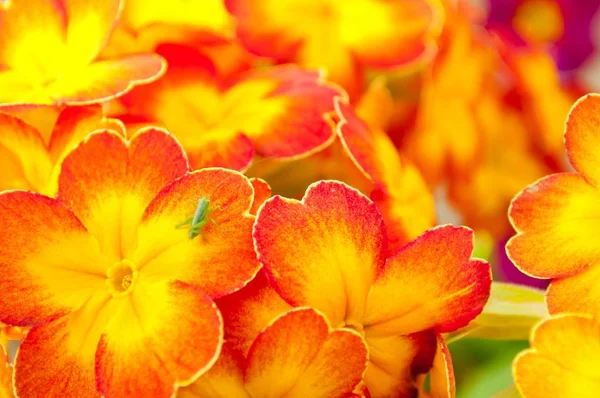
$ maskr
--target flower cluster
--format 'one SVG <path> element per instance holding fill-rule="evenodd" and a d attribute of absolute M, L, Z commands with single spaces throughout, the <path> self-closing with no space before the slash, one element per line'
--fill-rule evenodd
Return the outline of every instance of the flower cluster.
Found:
<path fill-rule="evenodd" d="M 599 384 L 594 355 L 600 355 L 600 244 L 595 240 L 600 183 L 600 95 L 586 94 L 595 50 L 589 38 L 597 5 L 576 6 L 562 0 L 490 1 L 489 14 L 464 0 L 0 0 L 0 301 L 0 397 L 384 397 L 454 398 L 458 384 L 449 344 L 463 338 L 524 339 L 532 329 L 531 348 L 516 356 L 513 389 L 526 397 L 593 396 Z M 510 284 L 527 276 L 551 280 L 547 292 Z M 577 36 L 591 43 L 572 57 Z M 585 22 L 574 27 L 576 15 L 585 15 Z"/>

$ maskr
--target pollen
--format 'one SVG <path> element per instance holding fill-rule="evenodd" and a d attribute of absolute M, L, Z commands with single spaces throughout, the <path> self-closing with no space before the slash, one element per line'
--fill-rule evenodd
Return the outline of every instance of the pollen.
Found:
<path fill-rule="evenodd" d="M 107 274 L 106 285 L 113 297 L 120 297 L 129 294 L 132 290 L 135 284 L 137 277 L 137 273 L 135 265 L 130 260 L 123 260 L 118 262 L 107 270 Z"/>

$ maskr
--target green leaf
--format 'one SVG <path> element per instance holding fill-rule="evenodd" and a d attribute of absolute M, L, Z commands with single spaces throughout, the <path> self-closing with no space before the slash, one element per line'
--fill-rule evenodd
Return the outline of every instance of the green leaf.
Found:
<path fill-rule="evenodd" d="M 450 334 L 446 337 L 449 343 L 465 338 L 495 339 L 510 340 L 527 340 L 531 329 L 537 322 L 548 316 L 544 298 L 544 291 L 539 289 L 499 282 L 492 282 L 490 299 L 479 316 L 464 328 Z"/>

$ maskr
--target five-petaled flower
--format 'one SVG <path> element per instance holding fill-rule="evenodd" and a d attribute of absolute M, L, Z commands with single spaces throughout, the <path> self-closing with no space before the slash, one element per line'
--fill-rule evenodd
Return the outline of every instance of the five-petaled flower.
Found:
<path fill-rule="evenodd" d="M 134 85 L 153 81 L 163 73 L 166 67 L 165 61 L 155 54 L 137 54 L 120 58 L 98 60 L 98 55 L 104 46 L 117 22 L 122 5 L 122 0 L 12 0 L 0 8 L 0 28 L 2 32 L 0 39 L 0 104 L 89 104 L 116 97 L 132 89 Z"/>
<path fill-rule="evenodd" d="M 25 191 L 6 191 L 0 194 L 0 321 L 9 325 L 33 326 L 18 351 L 15 368 L 15 387 L 19 397 L 36 396 L 41 393 L 47 396 L 171 396 L 178 386 L 191 383 L 217 361 L 223 338 L 223 321 L 213 300 L 242 288 L 259 270 L 251 238 L 253 190 L 251 182 L 238 172 L 216 168 L 190 172 L 187 159 L 178 141 L 162 130 L 149 128 L 138 132 L 128 141 L 110 130 L 91 134 L 65 158 L 59 178 L 57 199 Z M 200 198 L 209 198 L 212 209 L 210 216 L 216 223 L 206 223 L 199 236 L 190 239 L 187 230 L 175 227 L 193 214 Z"/>
<path fill-rule="evenodd" d="M 600 96 L 592 94 L 581 98 L 573 107 L 567 120 L 565 135 L 565 143 L 570 161 L 576 171 L 550 175 L 525 188 L 512 202 L 509 214 L 511 222 L 517 233 L 507 244 L 507 254 L 522 271 L 533 277 L 552 279 L 546 297 L 550 313 L 567 312 L 580 312 L 600 314 L 600 292 L 597 288 L 600 275 L 598 260 L 600 256 L 600 245 L 597 239 L 600 191 L 598 186 L 600 179 Z"/>
<path fill-rule="evenodd" d="M 340 182 L 324 181 L 311 185 L 301 201 L 274 196 L 266 201 L 258 212 L 253 234 L 257 253 L 266 273 L 244 289 L 219 301 L 226 324 L 226 338 L 245 353 L 249 344 L 273 317 L 296 306 L 311 306 L 322 312 L 334 328 L 350 329 L 360 333 L 369 348 L 369 363 L 363 380 L 373 397 L 407 394 L 415 388 L 414 376 L 428 371 L 431 367 L 436 345 L 436 334 L 453 331 L 469 323 L 482 309 L 489 295 L 491 278 L 489 265 L 485 261 L 470 258 L 473 247 L 473 232 L 465 227 L 442 226 L 431 229 L 404 246 L 394 255 L 388 256 L 385 227 L 381 216 L 372 202 L 358 191 Z"/>

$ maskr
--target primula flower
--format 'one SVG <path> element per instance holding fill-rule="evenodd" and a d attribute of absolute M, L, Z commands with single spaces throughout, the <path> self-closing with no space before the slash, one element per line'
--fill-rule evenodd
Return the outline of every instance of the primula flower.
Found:
<path fill-rule="evenodd" d="M 226 0 L 225 4 L 237 21 L 237 35 L 248 50 L 258 55 L 268 57 L 280 62 L 295 62 L 303 66 L 325 68 L 331 80 L 342 85 L 354 96 L 360 93 L 363 80 L 363 68 L 368 67 L 384 67 L 413 65 L 430 59 L 435 50 L 435 41 L 443 21 L 443 11 L 436 2 L 424 0 L 389 1 L 375 0 L 357 0 L 341 2 L 333 0 L 266 0 Z"/>
<path fill-rule="evenodd" d="M 123 125 L 117 120 L 104 117 L 100 104 L 79 107 L 68 107 L 59 113 L 56 120 L 52 122 L 52 128 L 40 130 L 17 117 L 6 114 L 0 113 L 0 190 L 17 189 L 23 189 L 51 195 L 56 194 L 60 164 L 64 157 L 92 131 L 109 128 L 122 133 Z M 35 109 L 43 112 L 45 109 Z"/>
<path fill-rule="evenodd" d="M 568 71 L 578 67 L 594 52 L 593 31 L 592 22 L 600 4 L 598 0 L 577 1 L 563 0 L 491 0 L 489 16 L 487 24 L 489 28 L 498 32 L 503 36 L 518 44 L 523 43 L 531 45 L 550 45 L 552 55 L 560 71 Z"/>
<path fill-rule="evenodd" d="M 178 386 L 189 384 L 213 365 L 219 355 L 223 334 L 222 318 L 213 301 L 242 287 L 258 273 L 259 266 L 253 248 L 251 234 L 254 216 L 249 213 L 253 199 L 253 188 L 248 179 L 234 170 L 206 169 L 191 173 L 183 149 L 168 133 L 155 129 L 145 129 L 126 141 L 118 134 L 108 131 L 93 133 L 63 160 L 56 199 L 25 191 L 8 191 L 0 194 L 0 289 L 0 321 L 10 325 L 33 326 L 17 352 L 14 378 L 16 393 L 22 397 L 43 393 L 49 396 L 171 396 Z M 205 226 L 194 236 L 185 221 L 194 215 L 201 197 L 210 200 Z"/>
<path fill-rule="evenodd" d="M 357 385 L 361 382 L 368 360 L 368 351 L 362 338 L 358 332 L 347 329 L 332 329 L 323 314 L 311 308 L 293 309 L 274 319 L 265 329 L 261 331 L 253 342 L 246 357 L 230 344 L 226 343 L 216 364 L 193 384 L 179 391 L 178 397 L 185 398 L 214 396 L 231 397 L 321 397 L 326 398 L 356 396 L 352 394 Z"/>
<path fill-rule="evenodd" d="M 513 373 L 516 385 L 522 397 L 527 398 L 544 398 L 553 396 L 591 398 L 596 397 L 600 387 L 598 361 L 600 357 L 600 323 L 588 315 L 576 314 L 560 314 L 544 320 L 535 327 L 531 334 L 531 347 L 518 355 L 514 362 Z"/>
<path fill-rule="evenodd" d="M 339 89 L 326 83 L 318 72 L 307 71 L 291 65 L 252 71 L 228 82 L 218 79 L 214 67 L 209 59 L 191 48 L 177 45 L 164 45 L 157 50 L 169 60 L 169 70 L 163 78 L 153 84 L 133 90 L 123 101 L 130 113 L 164 124 L 181 142 L 188 154 L 192 167 L 221 166 L 241 170 L 246 169 L 250 165 L 255 153 L 265 157 L 289 159 L 306 156 L 330 144 L 336 136 L 325 115 L 333 110 L 333 98 L 341 93 Z"/>
<path fill-rule="evenodd" d="M 259 210 L 253 234 L 257 253 L 266 273 L 261 287 L 260 279 L 241 291 L 220 301 L 218 305 L 222 309 L 227 327 L 227 339 L 244 352 L 255 337 L 273 318 L 295 306 L 311 306 L 324 313 L 330 325 L 337 329 L 349 329 L 359 332 L 369 348 L 369 363 L 364 379 L 372 397 L 407 394 L 415 389 L 414 376 L 429 370 L 435 349 L 435 334 L 452 331 L 464 326 L 482 310 L 490 290 L 490 269 L 486 262 L 470 258 L 473 247 L 472 232 L 464 227 L 441 226 L 428 231 L 403 247 L 394 256 L 388 256 L 384 222 L 372 201 L 354 189 L 340 182 L 324 181 L 311 185 L 301 201 L 275 196 L 267 200 Z"/>
<path fill-rule="evenodd" d="M 580 99 L 573 107 L 567 120 L 565 135 L 566 149 L 575 172 L 554 174 L 543 178 L 525 189 L 514 198 L 509 213 L 510 220 L 517 233 L 507 244 L 507 253 L 514 263 L 525 273 L 535 277 L 552 279 L 546 297 L 550 313 L 567 312 L 579 312 L 600 313 L 600 293 L 596 287 L 600 277 L 598 262 L 600 255 L 600 245 L 596 239 L 598 208 L 600 174 L 598 165 L 600 160 L 600 95 L 592 94 Z"/>
<path fill-rule="evenodd" d="M 166 65 L 160 57 L 154 54 L 138 54 L 116 59 L 98 59 L 98 55 L 108 39 L 117 21 L 121 8 L 121 0 L 12 0 L 0 7 L 0 89 L 0 104 L 84 104 L 103 101 L 125 93 L 137 84 L 147 83 L 156 79 L 164 72 Z"/>

